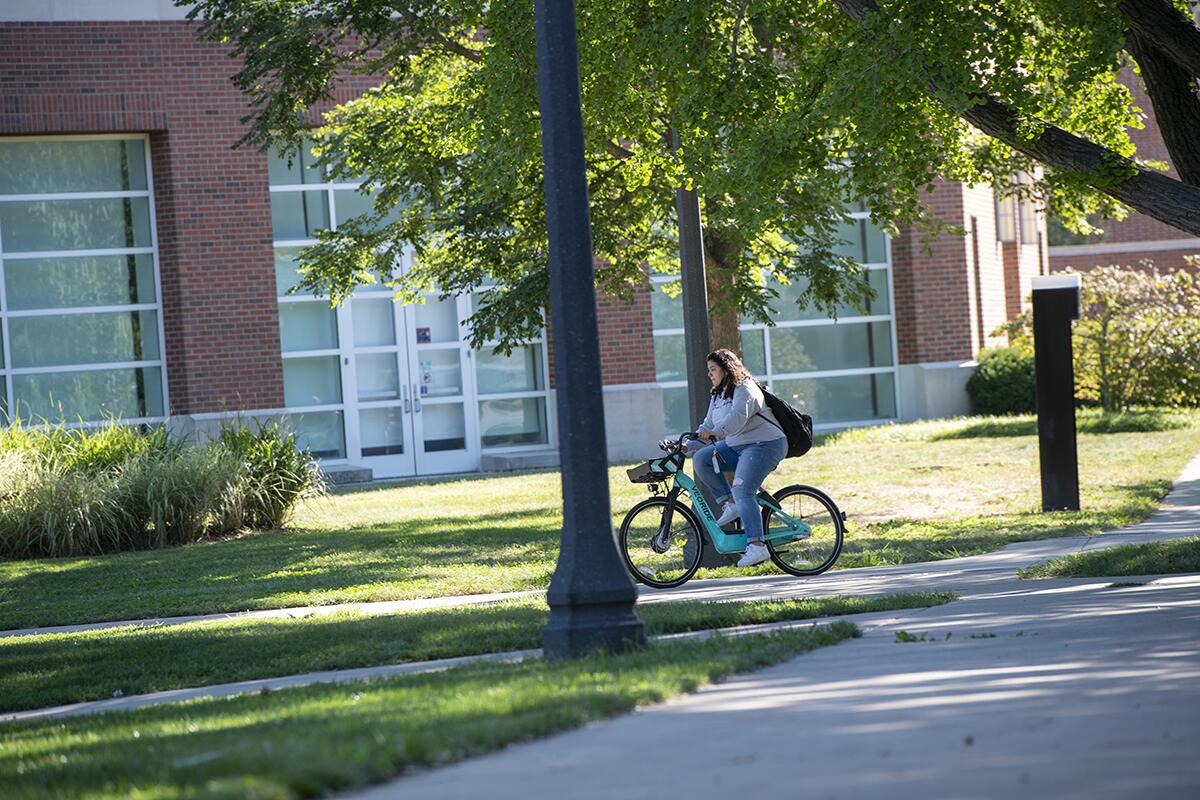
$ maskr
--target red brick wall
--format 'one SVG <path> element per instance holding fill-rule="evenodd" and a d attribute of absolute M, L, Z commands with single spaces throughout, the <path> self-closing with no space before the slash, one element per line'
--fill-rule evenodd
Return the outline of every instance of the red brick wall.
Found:
<path fill-rule="evenodd" d="M 242 128 L 238 118 L 246 114 L 246 102 L 227 80 L 233 70 L 223 48 L 197 43 L 191 24 L 183 22 L 86 22 L 0 24 L 4 79 L 0 86 L 0 134 L 150 132 L 170 400 L 173 413 L 197 413 L 231 407 L 278 407 L 283 405 L 281 366 L 265 156 L 251 149 L 230 150 Z"/>
<path fill-rule="evenodd" d="M 649 291 L 636 293 L 632 304 L 607 296 L 600 296 L 597 301 L 602 375 L 604 385 L 640 383 L 651 383 L 655 381 L 655 365 L 652 332 L 653 327 Z"/>
<path fill-rule="evenodd" d="M 969 276 L 976 285 L 972 313 L 974 317 L 972 346 L 975 353 L 983 347 L 1001 344 L 1003 340 L 992 335 L 1008 318 L 1007 300 L 1007 276 L 1001 243 L 997 241 L 995 199 L 991 186 L 963 187 L 963 226 L 968 232 L 966 244 L 967 248 Z"/>
<path fill-rule="evenodd" d="M 1071 268 L 1077 271 L 1086 272 L 1098 266 L 1114 265 L 1132 269 L 1147 268 L 1146 260 L 1152 262 L 1154 269 L 1171 271 L 1185 269 L 1195 272 L 1200 271 L 1200 243 L 1194 247 L 1187 249 L 1157 250 L 1145 250 L 1127 253 L 1099 253 L 1069 256 L 1055 255 L 1050 258 L 1050 270 L 1057 272 Z M 1196 260 L 1190 265 L 1187 260 L 1189 256 Z"/>
<path fill-rule="evenodd" d="M 630 303 L 605 294 L 598 288 L 596 304 L 602 380 L 603 385 L 614 385 L 656 382 L 650 296 L 648 291 L 638 292 Z M 551 366 L 550 375 L 551 389 L 555 385 L 553 368 L 555 347 L 553 319 L 547 312 L 547 357 Z"/>
<path fill-rule="evenodd" d="M 967 276 L 968 253 L 967 238 L 958 235 L 942 234 L 923 245 L 919 231 L 910 227 L 901 230 L 901 235 L 892 242 L 892 250 L 897 348 L 901 364 L 967 359 L 973 356 L 972 323 L 973 292 Z M 953 222 L 961 222 L 963 214 L 963 200 L 960 185 L 939 181 L 924 202 L 935 216 Z"/>
<path fill-rule="evenodd" d="M 897 342 L 900 364 L 967 360 L 973 358 L 981 347 L 999 344 L 1004 340 L 991 334 L 1010 316 L 1010 290 L 1005 249 L 996 239 L 994 196 L 990 187 L 967 187 L 960 183 L 939 180 L 924 202 L 929 211 L 939 219 L 963 229 L 967 234 L 944 233 L 925 243 L 916 228 L 903 229 L 892 245 Z M 1015 246 L 1013 274 L 1028 283 L 1027 271 L 1037 272 L 1037 246 Z M 1020 273 L 1015 270 L 1018 248 L 1021 252 Z"/>

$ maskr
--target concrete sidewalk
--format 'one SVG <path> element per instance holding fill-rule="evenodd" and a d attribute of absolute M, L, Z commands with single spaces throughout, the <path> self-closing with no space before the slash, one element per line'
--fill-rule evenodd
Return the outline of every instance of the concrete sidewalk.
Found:
<path fill-rule="evenodd" d="M 1026 590 L 964 600 L 865 628 L 863 638 L 813 652 L 781 665 L 701 690 L 684 698 L 548 739 L 412 776 L 352 796 L 354 800 L 547 797 L 651 799 L 668 795 L 692 798 L 889 798 L 1191 798 L 1200 794 L 1200 575 L 1164 578 L 1145 585 L 1115 588 L 1108 579 L 1060 587 L 1025 581 Z M 925 641 L 900 642 L 895 634 L 902 630 Z"/>

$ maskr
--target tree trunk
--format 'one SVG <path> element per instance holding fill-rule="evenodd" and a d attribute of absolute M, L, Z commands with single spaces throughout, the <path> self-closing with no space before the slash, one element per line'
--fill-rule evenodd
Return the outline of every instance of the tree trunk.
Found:
<path fill-rule="evenodd" d="M 706 279 L 709 301 L 709 319 L 712 345 L 714 349 L 729 349 L 741 356 L 740 317 L 736 302 L 732 297 L 734 272 L 718 265 L 712 260 L 706 257 Z"/>
<path fill-rule="evenodd" d="M 981 131 L 1045 165 L 1080 175 L 1094 188 L 1145 214 L 1200 237 L 1200 188 L 1147 169 L 1111 150 L 1083 139 L 1053 125 L 1045 125 L 1042 134 L 1033 140 L 1026 140 L 1018 134 L 1019 115 L 1002 102 L 986 95 L 979 95 L 976 104 L 960 112 L 961 116 Z M 860 20 L 868 13 L 879 10 L 875 0 L 834 0 L 842 11 L 854 20 Z M 939 96 L 937 77 L 930 75 L 927 90 L 935 97 Z"/>
<path fill-rule="evenodd" d="M 1173 165 L 1184 182 L 1200 187 L 1200 112 L 1200 102 L 1195 79 L 1161 50 L 1156 43 L 1135 29 L 1128 34 L 1126 48 L 1137 62 L 1154 109 L 1155 116 Z"/>
<path fill-rule="evenodd" d="M 1193 77 L 1200 78 L 1200 28 L 1167 0 L 1120 0 L 1119 9 L 1126 17 L 1132 29 L 1145 41 L 1151 43 L 1173 62 Z"/>
<path fill-rule="evenodd" d="M 715 229 L 710 225 L 706 230 L 704 245 L 711 339 L 713 349 L 725 348 L 737 353 L 741 358 L 740 311 L 735 289 L 737 267 L 743 251 L 743 243 L 736 231 L 729 229 Z"/>

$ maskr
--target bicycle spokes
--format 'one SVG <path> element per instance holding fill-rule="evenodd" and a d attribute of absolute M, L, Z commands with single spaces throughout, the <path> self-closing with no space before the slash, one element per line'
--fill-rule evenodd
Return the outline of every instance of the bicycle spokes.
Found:
<path fill-rule="evenodd" d="M 665 498 L 651 498 L 635 507 L 623 522 L 620 535 L 622 553 L 635 578 L 652 586 L 673 586 L 687 580 L 698 566 L 702 545 L 698 526 L 690 513 L 677 506 L 670 510 Z"/>
<path fill-rule="evenodd" d="M 776 497 L 779 511 L 768 514 L 769 522 L 767 544 L 773 560 L 781 569 L 795 575 L 813 575 L 828 569 L 837 559 L 842 546 L 843 526 L 840 512 L 827 496 L 815 489 L 796 486 L 781 490 Z"/>

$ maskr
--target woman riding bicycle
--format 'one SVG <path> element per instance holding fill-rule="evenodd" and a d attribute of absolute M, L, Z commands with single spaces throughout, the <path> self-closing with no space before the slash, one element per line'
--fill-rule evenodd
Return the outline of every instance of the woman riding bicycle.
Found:
<path fill-rule="evenodd" d="M 709 409 L 704 420 L 697 429 L 701 440 L 710 443 L 694 452 L 695 478 L 710 490 L 724 509 L 717 523 L 724 527 L 741 517 L 747 540 L 747 549 L 736 565 L 746 567 L 767 561 L 769 554 L 764 542 L 763 522 L 756 496 L 763 481 L 778 465 L 788 451 L 786 435 L 765 402 L 761 389 L 736 354 L 727 349 L 717 349 L 707 356 L 708 375 L 713 386 Z M 724 475 L 727 470 L 735 473 L 732 488 Z"/>

